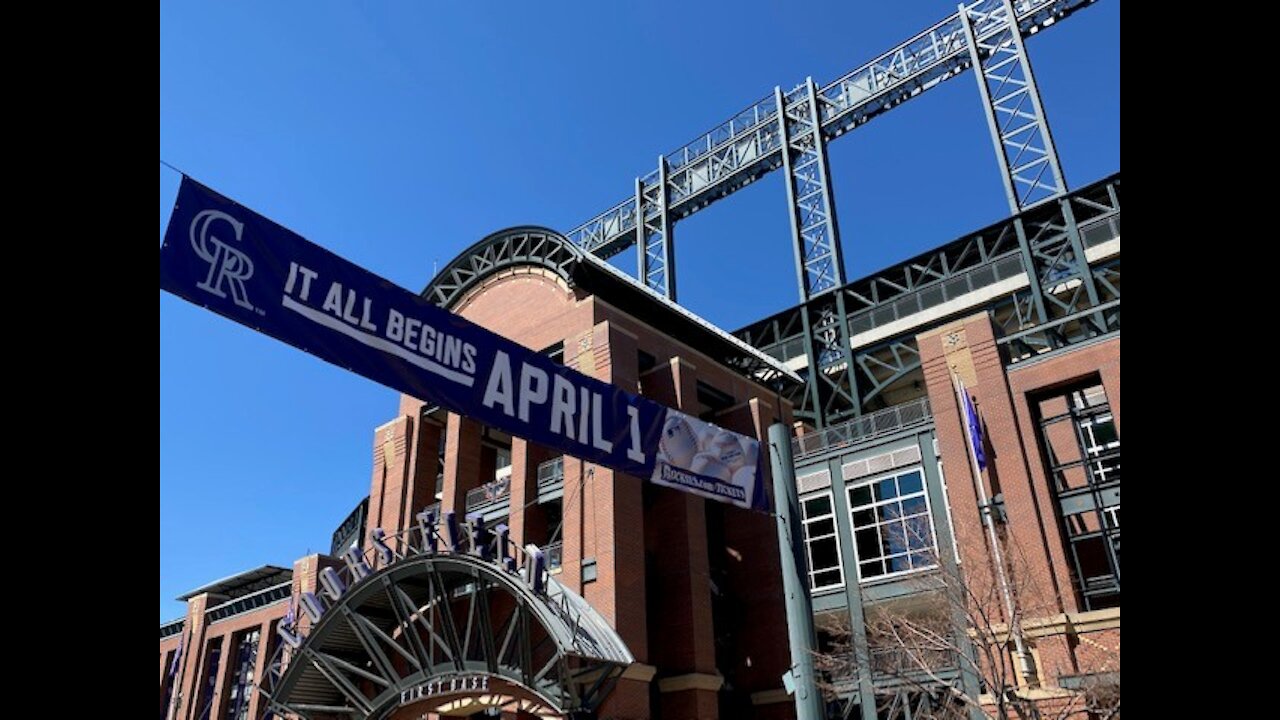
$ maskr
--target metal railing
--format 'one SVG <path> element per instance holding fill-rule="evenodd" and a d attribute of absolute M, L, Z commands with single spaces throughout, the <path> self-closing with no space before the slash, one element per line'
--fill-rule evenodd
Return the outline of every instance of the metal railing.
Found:
<path fill-rule="evenodd" d="M 893 301 L 867 311 L 850 316 L 848 323 L 850 334 L 855 335 L 911 316 L 1002 281 L 1027 275 L 1020 256 L 1014 251 L 990 262 L 973 268 L 949 278 L 922 287 Z"/>
<path fill-rule="evenodd" d="M 850 335 L 857 335 L 908 317 L 1011 278 L 1026 276 L 1020 255 L 1015 251 L 949 278 L 926 285 L 879 306 L 848 316 L 848 327 Z M 784 362 L 805 356 L 805 338 L 800 336 L 761 351 Z"/>
<path fill-rule="evenodd" d="M 537 485 L 540 490 L 553 485 L 563 483 L 564 476 L 563 455 L 539 464 L 537 471 Z"/>
<path fill-rule="evenodd" d="M 817 432 L 809 433 L 792 439 L 793 457 L 798 458 L 834 448 L 843 447 L 927 422 L 932 420 L 931 408 L 927 396 L 906 403 L 871 413 Z"/>
<path fill-rule="evenodd" d="M 887 647 L 870 649 L 867 654 L 860 656 L 852 651 L 826 654 L 823 658 L 826 667 L 820 669 L 823 681 L 839 694 L 843 695 L 857 690 L 858 681 L 864 671 L 869 670 L 872 681 L 882 684 L 897 680 L 921 681 L 933 675 L 948 675 L 960 670 L 960 658 L 957 650 L 952 645 L 955 635 L 948 635 L 940 639 L 939 645 L 932 647 Z M 859 657 L 868 664 L 865 670 L 859 662 Z"/>
<path fill-rule="evenodd" d="M 466 509 L 469 511 L 475 508 L 507 498 L 510 494 L 511 482 L 509 475 L 468 491 L 466 498 Z"/>
<path fill-rule="evenodd" d="M 160 625 L 160 639 L 181 633 L 185 624 L 185 618 L 180 618 L 175 620 L 169 621 Z"/>
<path fill-rule="evenodd" d="M 292 581 L 287 581 L 265 589 L 210 608 L 205 613 L 206 625 L 251 611 L 289 598 L 292 592 Z"/>
<path fill-rule="evenodd" d="M 331 541 L 331 555 L 338 555 L 349 547 L 354 537 L 358 542 L 361 538 L 366 521 L 370 500 L 367 495 L 353 510 L 334 532 Z"/>
<path fill-rule="evenodd" d="M 1110 215 L 1081 225 L 1080 230 L 1083 246 L 1087 248 L 1093 247 L 1113 239 L 1120 237 L 1120 212 L 1118 211 Z"/>
<path fill-rule="evenodd" d="M 914 289 L 876 307 L 848 314 L 848 333 L 852 336 L 904 319 L 1006 280 L 1027 276 L 1019 251 L 1015 250 L 994 258 L 987 262 L 954 275 Z M 1084 247 L 1091 248 L 1120 237 L 1120 212 L 1116 211 L 1110 214 L 1081 224 L 1080 231 Z M 796 336 L 774 346 L 760 349 L 766 354 L 783 362 L 806 356 L 805 337 Z"/>
<path fill-rule="evenodd" d="M 1053 321 L 997 339 L 1005 364 L 1010 365 L 1031 359 L 1050 352 L 1106 335 L 1120 331 L 1120 298 Z"/>
<path fill-rule="evenodd" d="M 563 559 L 563 542 L 560 541 L 549 544 L 542 548 L 546 555 L 548 570 L 556 570 L 561 568 Z"/>
<path fill-rule="evenodd" d="M 960 669 L 960 661 L 958 651 L 952 645 L 954 637 L 947 637 L 940 646 L 930 647 L 902 647 L 878 648 L 870 650 L 870 668 L 873 679 L 897 679 L 916 678 L 923 675 L 936 675 Z"/>

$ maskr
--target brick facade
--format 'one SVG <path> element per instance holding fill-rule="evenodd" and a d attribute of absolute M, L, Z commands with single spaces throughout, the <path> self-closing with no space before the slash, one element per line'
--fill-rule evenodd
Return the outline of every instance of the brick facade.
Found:
<path fill-rule="evenodd" d="M 1037 668 L 1036 677 L 1020 679 L 1049 705 L 1062 699 L 1059 684 L 1077 676 L 1119 671 L 1119 606 L 1087 612 L 1081 602 L 1080 579 L 1073 570 L 1041 439 L 1034 405 L 1062 388 L 1100 382 L 1118 430 L 1120 410 L 1120 342 L 1117 336 L 1007 367 L 1002 360 L 990 317 L 984 313 L 957 320 L 920 334 L 918 340 L 955 527 L 955 532 L 966 572 L 979 572 L 993 565 L 970 463 L 963 424 L 953 384 L 953 375 L 963 382 L 981 416 L 988 466 L 981 474 L 989 496 L 1001 495 L 1007 522 L 999 525 L 999 540 L 1020 610 L 1024 614 L 1023 629 Z M 1072 427 L 1045 428 L 1049 443 L 1055 440 L 1053 433 L 1071 433 Z M 994 602 L 988 611 L 1005 623 L 1005 610 Z M 1066 412 L 1066 402 L 1057 398 L 1057 412 Z M 1075 436 L 1062 437 L 1074 444 Z"/>
<path fill-rule="evenodd" d="M 508 524 L 515 544 L 562 542 L 563 555 L 556 579 L 585 599 L 618 633 L 636 659 L 597 712 L 600 719 L 794 718 L 792 699 L 782 690 L 780 677 L 790 665 L 774 518 L 725 506 L 565 456 L 559 518 L 539 504 L 538 467 L 559 453 L 520 438 L 511 438 Z M 1041 447 L 1036 403 L 1053 389 L 1095 379 L 1104 389 L 1118 432 L 1120 411 L 1119 338 L 1108 339 L 1006 367 L 990 317 L 984 313 L 947 322 L 917 335 L 923 380 L 932 408 L 938 457 L 945 472 L 952 527 L 967 572 L 992 565 L 952 377 L 963 380 L 982 418 L 989 462 L 981 477 L 989 495 L 1000 494 L 1009 521 L 999 528 L 999 540 L 1019 577 L 1018 602 L 1031 611 L 1022 625 L 1038 672 L 1022 681 L 1052 705 L 1060 679 L 1119 670 L 1119 607 L 1090 611 L 1082 602 Z M 450 309 L 535 351 L 562 345 L 563 363 L 596 378 L 763 441 L 773 421 L 804 430 L 777 394 L 605 301 L 567 284 L 548 270 L 525 268 L 494 273 Z M 475 421 L 444 412 L 425 413 L 422 401 L 402 396 L 396 415 L 374 430 L 367 526 L 393 534 L 412 527 L 416 513 L 434 503 L 465 516 L 468 492 L 494 479 L 498 459 L 486 429 Z M 161 696 L 173 685 L 169 716 L 175 720 L 197 720 L 206 703 L 216 719 L 226 715 L 234 646 L 243 631 L 257 628 L 261 634 L 253 678 L 261 679 L 266 657 L 275 643 L 274 624 L 290 605 L 283 600 L 206 625 L 208 611 L 228 599 L 204 593 L 190 598 L 182 631 L 161 640 Z M 292 593 L 317 590 L 319 570 L 339 560 L 314 554 L 294 563 Z M 209 696 L 209 649 L 218 647 L 222 658 Z M 704 405 L 700 385 L 730 399 L 719 408 Z M 248 718 L 261 717 L 261 696 L 253 693 Z M 1000 619 L 1005 611 L 996 603 L 988 611 Z"/>

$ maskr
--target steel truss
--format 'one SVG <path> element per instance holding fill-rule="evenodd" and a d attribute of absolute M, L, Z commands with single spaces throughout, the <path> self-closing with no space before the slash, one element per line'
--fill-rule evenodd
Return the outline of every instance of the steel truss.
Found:
<path fill-rule="evenodd" d="M 1022 37 L 1046 29 L 1094 0 L 979 0 L 959 6 L 958 12 L 821 88 L 811 78 L 787 92 L 780 88 L 688 144 L 658 158 L 657 169 L 636 180 L 635 194 L 566 234 L 573 243 L 605 259 L 637 243 L 637 277 L 644 286 L 673 300 L 677 295 L 673 224 L 779 168 L 785 171 L 801 309 L 785 330 L 799 329 L 807 370 L 806 388 L 789 392 L 800 414 L 820 427 L 861 413 L 864 406 L 912 369 L 901 359 L 910 346 L 899 342 L 887 377 L 884 358 L 851 354 L 851 324 L 867 324 L 857 313 L 882 306 L 881 296 L 909 293 L 915 286 L 945 279 L 970 258 L 936 255 L 921 263 L 900 265 L 901 278 L 879 276 L 854 288 L 847 285 L 825 144 L 973 66 L 1010 207 L 1013 214 L 1059 199 L 1067 190 Z M 1017 247 L 1036 282 L 1014 301 L 1018 328 L 1075 313 L 1082 302 L 1097 306 L 1100 297 L 1084 257 L 1071 202 L 1060 200 L 1061 221 L 1029 226 L 1017 220 L 988 246 L 975 242 L 976 259 Z"/>
<path fill-rule="evenodd" d="M 920 368 L 914 337 L 929 324 L 912 325 L 896 333 L 888 330 L 893 324 L 973 293 L 1007 282 L 1024 285 L 1003 298 L 987 302 L 1001 331 L 1034 349 L 1019 346 L 1018 357 L 1025 357 L 1119 329 L 1119 257 L 1087 264 L 1087 250 L 1118 239 L 1120 231 L 1120 175 L 1115 175 L 1044 204 L 878 273 L 852 282 L 735 332 L 738 337 L 785 363 L 816 356 L 822 372 L 807 374 L 806 385 L 787 394 L 801 416 L 821 428 L 888 404 L 883 393 Z M 839 313 L 838 300 L 846 316 L 850 362 L 828 322 Z M 932 325 L 948 320 L 946 316 L 931 320 Z"/>
<path fill-rule="evenodd" d="M 671 228 L 673 224 L 669 211 L 666 163 L 661 156 L 658 160 L 658 170 L 648 176 L 636 179 L 636 202 L 641 218 L 637 240 L 639 245 L 637 276 L 646 287 L 675 301 L 676 295 L 674 248 Z"/>
<path fill-rule="evenodd" d="M 1067 189 L 1019 27 L 1007 20 L 1016 13 L 1010 0 L 991 0 L 960 7 L 959 15 L 964 30 L 972 64 L 980 70 L 976 75 L 997 157 L 1001 160 L 1002 176 L 1011 212 L 1016 213 L 1034 204 L 1063 194 Z"/>
<path fill-rule="evenodd" d="M 439 272 L 423 292 L 423 297 L 441 307 L 449 308 L 492 273 L 507 267 L 535 265 L 551 271 L 573 288 L 574 282 L 572 267 L 581 259 L 581 251 L 559 234 L 542 228 L 532 227 L 519 227 L 496 232 L 476 243 Z"/>
<path fill-rule="evenodd" d="M 799 244 L 810 242 L 810 249 L 797 255 L 802 300 L 844 283 L 825 159 L 825 143 L 840 136 L 975 65 L 981 69 L 981 87 L 1006 185 L 1013 185 L 1011 208 L 1015 212 L 1066 190 L 1021 37 L 1048 28 L 1095 0 L 979 0 L 820 89 L 810 80 L 789 91 L 778 89 L 689 143 L 659 158 L 657 170 L 637 179 L 635 194 L 567 233 L 575 245 L 606 259 L 638 243 L 638 278 L 647 287 L 675 298 L 672 228 L 674 223 L 741 189 L 771 171 L 786 167 L 793 215 L 804 219 L 793 238 Z"/>

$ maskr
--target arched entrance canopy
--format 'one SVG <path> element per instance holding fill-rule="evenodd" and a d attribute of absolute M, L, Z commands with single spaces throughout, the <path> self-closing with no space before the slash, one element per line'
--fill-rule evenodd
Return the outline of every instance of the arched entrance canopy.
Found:
<path fill-rule="evenodd" d="M 595 708 L 634 658 L 616 633 L 582 598 L 550 578 L 542 592 L 535 591 L 521 576 L 471 553 L 411 555 L 369 574 L 331 603 L 297 648 L 284 647 L 275 657 L 260 689 L 274 711 L 309 718 L 389 718 L 401 707 L 412 706 L 417 711 L 472 713 L 486 707 L 517 708 L 546 718 Z"/>

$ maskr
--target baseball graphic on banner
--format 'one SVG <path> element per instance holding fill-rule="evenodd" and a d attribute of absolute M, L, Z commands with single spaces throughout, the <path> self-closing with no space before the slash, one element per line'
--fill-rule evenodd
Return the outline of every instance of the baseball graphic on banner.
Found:
<path fill-rule="evenodd" d="M 768 501 L 763 494 L 763 478 L 759 466 L 760 453 L 758 440 L 728 431 L 675 410 L 667 410 L 651 482 L 746 508 L 753 508 Z"/>

